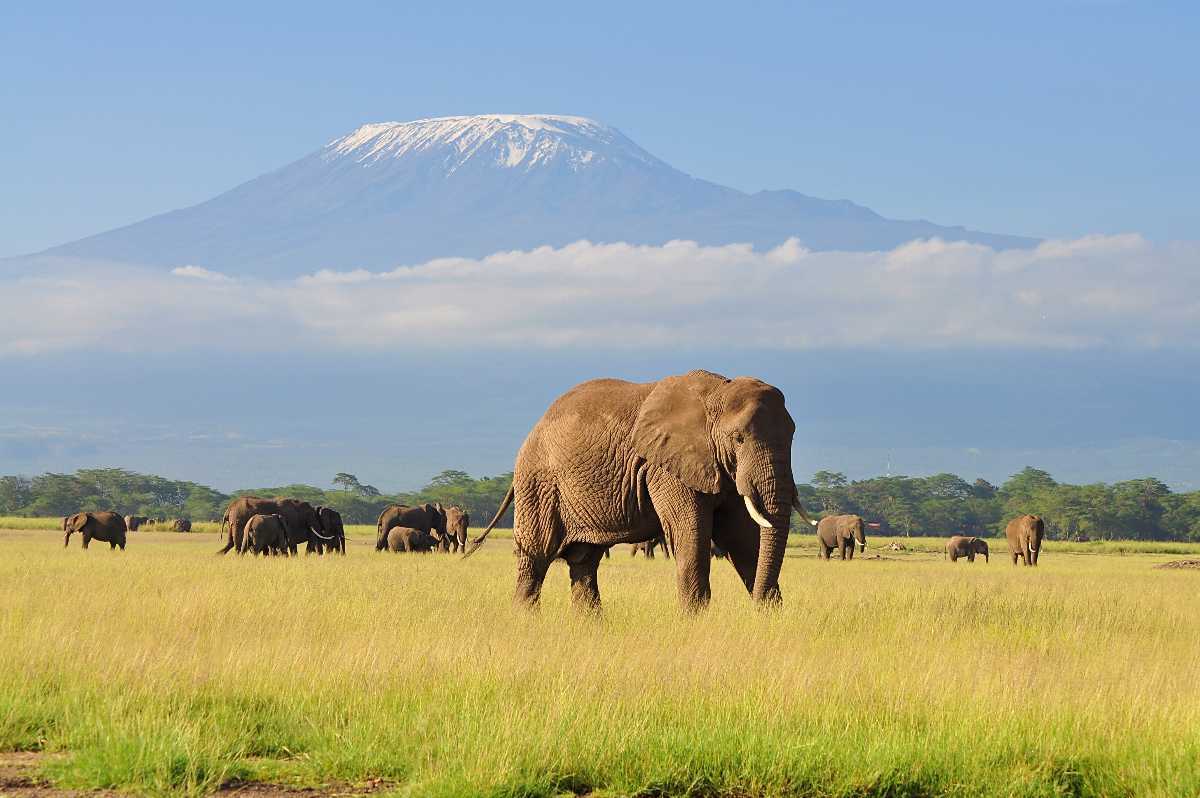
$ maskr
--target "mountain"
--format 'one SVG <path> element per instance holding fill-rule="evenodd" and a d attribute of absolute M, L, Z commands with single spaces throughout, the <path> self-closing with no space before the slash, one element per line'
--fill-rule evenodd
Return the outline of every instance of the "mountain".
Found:
<path fill-rule="evenodd" d="M 890 248 L 915 238 L 937 237 L 983 243 L 998 249 L 1033 246 L 1032 239 L 976 232 L 922 221 L 893 221 L 853 202 L 816 199 L 793 191 L 765 191 L 749 194 L 689 176 L 650 154 L 615 129 L 582 117 L 493 114 L 365 125 L 302 159 L 236 187 L 205 202 L 47 250 L 42 254 L 172 267 L 188 264 L 236 274 L 290 276 L 320 269 L 389 268 L 442 256 L 481 256 L 504 250 L 563 245 L 581 239 L 653 244 L 686 238 L 705 244 L 748 242 L 763 249 L 795 236 L 812 249 L 874 250 Z"/>

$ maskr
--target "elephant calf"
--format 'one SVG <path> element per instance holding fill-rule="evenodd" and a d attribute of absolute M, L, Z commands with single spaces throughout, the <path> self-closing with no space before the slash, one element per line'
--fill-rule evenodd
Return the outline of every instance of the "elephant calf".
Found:
<path fill-rule="evenodd" d="M 282 516 L 278 514 L 255 514 L 246 523 L 244 534 L 244 544 L 242 552 L 251 551 L 255 554 L 288 556 L 289 548 L 289 543 L 286 525 Z"/>
<path fill-rule="evenodd" d="M 640 551 L 648 559 L 655 559 L 655 549 L 661 545 L 664 556 L 670 559 L 670 553 L 666 545 L 665 538 L 661 536 L 643 542 L 631 544 L 631 556 L 635 558 Z"/>
<path fill-rule="evenodd" d="M 966 557 L 969 562 L 974 562 L 976 555 L 981 553 L 985 558 L 985 562 L 990 561 L 988 543 L 981 538 L 961 536 L 956 535 L 950 538 L 946 547 L 946 557 L 952 562 L 956 562 L 959 557 Z"/>
<path fill-rule="evenodd" d="M 393 552 L 429 552 L 440 546 L 440 541 L 428 531 L 409 527 L 393 527 L 387 532 L 387 548 Z"/>

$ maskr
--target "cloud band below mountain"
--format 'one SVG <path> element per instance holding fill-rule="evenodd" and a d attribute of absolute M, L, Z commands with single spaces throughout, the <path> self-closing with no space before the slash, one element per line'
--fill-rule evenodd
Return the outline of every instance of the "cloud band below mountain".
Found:
<path fill-rule="evenodd" d="M 166 274 L 116 265 L 56 265 L 35 276 L 0 278 L 6 313 L 0 316 L 0 356 L 18 356 L 82 349 L 141 351 L 235 348 L 239 350 L 565 347 L 666 348 L 678 345 L 771 348 L 928 348 L 1014 347 L 1055 348 L 1196 346 L 1200 329 L 1200 244 L 1156 245 L 1134 234 L 1046 242 L 1033 249 L 997 251 L 976 244 L 918 240 L 886 252 L 810 252 L 793 240 L 766 252 L 745 245 L 701 246 L 687 241 L 655 246 L 579 242 L 565 247 L 498 253 L 482 259 L 442 259 L 386 272 L 323 272 L 293 280 L 242 279 L 189 264 Z"/>

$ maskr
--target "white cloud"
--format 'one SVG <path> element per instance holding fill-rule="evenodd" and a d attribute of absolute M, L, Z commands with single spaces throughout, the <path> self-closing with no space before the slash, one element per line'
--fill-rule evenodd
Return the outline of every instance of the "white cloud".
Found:
<path fill-rule="evenodd" d="M 191 265 L 173 268 L 170 273 L 178 276 L 213 281 L 227 281 L 231 279 L 226 275 L 202 267 Z"/>
<path fill-rule="evenodd" d="M 918 240 L 884 253 L 809 252 L 793 240 L 764 253 L 745 245 L 707 246 L 678 241 L 661 246 L 577 243 L 563 247 L 499 253 L 480 259 L 446 258 L 382 273 L 325 271 L 295 280 L 236 279 L 194 265 L 165 274 L 112 266 L 76 270 L 51 278 L 0 278 L 6 312 L 0 315 L 0 354 L 17 355 L 80 348 L 171 351 L 181 349 L 383 349 L 422 348 L 746 346 L 760 348 L 963 348 L 995 346 L 1049 348 L 1196 346 L 1200 331 L 1200 244 L 1155 245 L 1134 234 L 1047 242 L 1034 249 L 997 252 L 979 245 Z"/>

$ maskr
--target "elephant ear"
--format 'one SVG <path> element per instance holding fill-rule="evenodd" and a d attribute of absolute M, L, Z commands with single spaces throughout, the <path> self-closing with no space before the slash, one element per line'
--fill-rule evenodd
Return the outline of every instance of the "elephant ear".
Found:
<path fill-rule="evenodd" d="M 707 411 L 705 400 L 708 393 L 726 380 L 707 372 L 693 372 L 686 375 L 665 378 L 656 385 L 642 405 L 631 436 L 634 451 L 648 462 L 663 468 L 693 490 L 710 494 L 718 493 L 720 489 L 718 467 L 711 429 L 712 423 Z"/>

